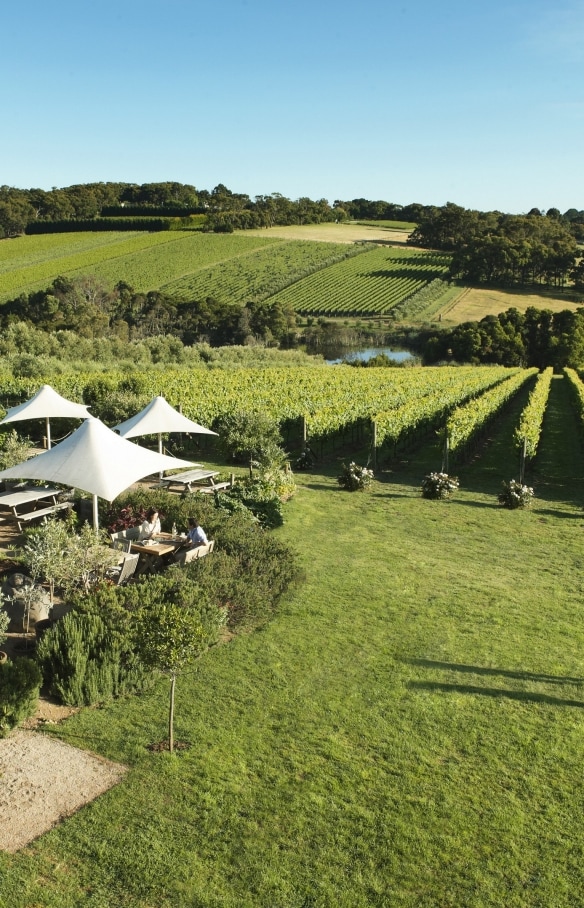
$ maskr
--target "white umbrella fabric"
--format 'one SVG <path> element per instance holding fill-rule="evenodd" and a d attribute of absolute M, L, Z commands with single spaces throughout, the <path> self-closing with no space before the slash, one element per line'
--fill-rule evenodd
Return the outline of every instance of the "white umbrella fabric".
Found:
<path fill-rule="evenodd" d="M 0 425 L 11 422 L 45 418 L 46 424 L 47 447 L 51 450 L 50 417 L 57 417 L 87 419 L 90 415 L 87 406 L 69 400 L 61 396 L 49 385 L 44 384 L 30 400 L 8 410 L 4 418 L 0 421 Z"/>
<path fill-rule="evenodd" d="M 71 486 L 93 495 L 93 522 L 96 530 L 98 525 L 97 510 L 97 497 L 104 498 L 110 502 L 137 480 L 163 469 L 194 466 L 191 462 L 160 454 L 141 447 L 120 437 L 96 418 L 90 417 L 73 434 L 50 450 L 20 464 L 0 472 L 0 478 L 37 479 Z"/>
<path fill-rule="evenodd" d="M 119 432 L 121 437 L 128 438 L 151 434 L 158 434 L 159 444 L 159 452 L 162 456 L 162 434 L 177 432 L 182 432 L 212 435 L 216 436 L 216 433 L 189 419 L 170 405 L 163 396 L 157 396 L 141 411 L 133 417 L 114 427 L 114 431 Z"/>

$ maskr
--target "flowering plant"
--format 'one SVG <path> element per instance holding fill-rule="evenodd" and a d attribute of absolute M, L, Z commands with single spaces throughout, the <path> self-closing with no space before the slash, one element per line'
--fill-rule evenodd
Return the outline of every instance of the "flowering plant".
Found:
<path fill-rule="evenodd" d="M 355 462 L 351 462 L 348 466 L 344 464 L 342 473 L 337 479 L 340 486 L 350 491 L 364 490 L 371 485 L 374 475 L 373 471 L 366 467 L 359 466 Z"/>
<path fill-rule="evenodd" d="M 525 508 L 529 507 L 534 495 L 534 489 L 522 484 L 518 481 L 513 479 L 508 482 L 502 482 L 503 489 L 497 498 L 500 504 L 510 509 Z"/>
<path fill-rule="evenodd" d="M 439 472 L 433 472 L 425 476 L 421 486 L 422 496 L 429 499 L 448 499 L 459 487 L 459 483 L 458 478 L 449 476 L 448 474 Z"/>

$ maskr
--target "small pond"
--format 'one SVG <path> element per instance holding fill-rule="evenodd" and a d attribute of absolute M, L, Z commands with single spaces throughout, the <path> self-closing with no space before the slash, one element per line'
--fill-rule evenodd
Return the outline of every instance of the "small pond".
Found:
<path fill-rule="evenodd" d="M 344 348 L 333 351 L 329 349 L 324 353 L 325 357 L 326 363 L 331 365 L 358 360 L 365 362 L 381 354 L 385 354 L 389 358 L 401 363 L 405 361 L 414 359 L 414 357 L 409 351 L 403 350 L 398 350 L 388 347 L 371 347 L 356 349 L 352 349 Z"/>

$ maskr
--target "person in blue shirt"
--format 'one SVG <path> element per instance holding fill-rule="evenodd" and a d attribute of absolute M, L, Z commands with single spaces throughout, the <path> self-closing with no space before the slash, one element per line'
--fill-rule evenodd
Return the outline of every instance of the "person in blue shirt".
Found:
<path fill-rule="evenodd" d="M 190 517 L 188 520 L 189 529 L 187 535 L 188 544 L 187 545 L 189 548 L 208 544 L 208 540 L 206 535 L 196 518 Z"/>

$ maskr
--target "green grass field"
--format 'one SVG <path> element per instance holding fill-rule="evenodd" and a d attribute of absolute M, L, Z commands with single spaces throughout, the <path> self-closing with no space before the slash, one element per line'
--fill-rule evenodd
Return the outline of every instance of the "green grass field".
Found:
<path fill-rule="evenodd" d="M 299 551 L 307 578 L 267 628 L 212 651 L 178 684 L 176 730 L 193 747 L 173 757 L 148 752 L 147 745 L 164 737 L 167 687 L 164 682 L 147 694 L 83 712 L 47 732 L 130 766 L 125 781 L 17 855 L 0 855 L 1 908 L 110 908 L 175 908 L 180 905 L 214 908 L 570 908 L 582 904 L 584 705 L 584 626 L 582 620 L 582 448 L 562 377 L 553 380 L 538 466 L 531 479 L 537 496 L 532 510 L 508 512 L 495 504 L 501 481 L 518 473 L 510 436 L 524 401 L 518 398 L 474 463 L 459 469 L 461 489 L 450 502 L 421 500 L 418 487 L 424 473 L 441 465 L 434 443 L 379 473 L 370 493 L 348 494 L 336 486 L 337 461 L 297 477 L 300 488 L 279 534 Z"/>
<path fill-rule="evenodd" d="M 381 227 L 392 230 L 401 230 L 409 232 L 413 231 L 417 227 L 416 223 L 404 221 L 376 219 L 375 220 L 361 219 L 355 222 L 355 223 L 366 226 Z"/>
<path fill-rule="evenodd" d="M 0 243 L 0 300 L 12 298 L 25 290 L 46 288 L 58 274 L 72 277 L 93 274 L 112 287 L 119 281 L 124 281 L 139 291 L 158 289 L 169 282 L 184 278 L 202 270 L 263 248 L 279 241 L 274 238 L 208 234 L 170 231 L 159 233 L 90 233 L 43 235 L 20 238 Z"/>

